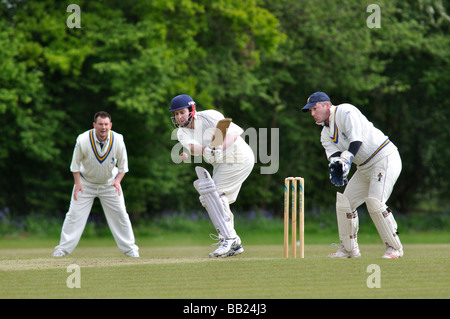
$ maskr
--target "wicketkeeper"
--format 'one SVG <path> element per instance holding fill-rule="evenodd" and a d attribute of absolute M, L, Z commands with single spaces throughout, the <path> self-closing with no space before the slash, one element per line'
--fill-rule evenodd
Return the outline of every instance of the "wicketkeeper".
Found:
<path fill-rule="evenodd" d="M 218 233 L 219 244 L 217 249 L 209 254 L 210 257 L 227 257 L 240 254 L 244 251 L 240 238 L 235 231 L 233 215 L 229 205 L 236 201 L 239 192 L 243 183 L 252 171 L 254 164 L 254 156 L 253 151 L 240 135 L 244 132 L 238 125 L 231 123 L 227 131 L 222 144 L 216 147 L 212 147 L 211 142 L 215 133 L 217 124 L 224 117 L 220 112 L 213 110 L 208 110 L 196 112 L 196 103 L 189 95 L 178 95 L 171 100 L 169 112 L 173 112 L 172 122 L 177 129 L 177 137 L 182 146 L 195 156 L 202 156 L 205 161 L 213 166 L 213 173 L 212 178 L 207 170 L 199 166 L 196 167 L 196 172 L 199 179 L 194 182 L 194 186 L 200 195 L 200 202 L 206 209 L 212 222 Z"/>
<path fill-rule="evenodd" d="M 322 92 L 315 92 L 308 98 L 307 103 L 302 109 L 303 113 L 309 111 L 317 124 L 323 126 L 321 134 L 321 142 L 325 150 L 329 165 L 330 178 L 332 183 L 337 186 L 343 186 L 348 183 L 343 193 L 337 192 L 336 210 L 340 241 L 337 252 L 329 255 L 330 258 L 357 258 L 361 256 L 357 241 L 357 236 L 359 225 L 357 209 L 361 204 L 365 203 L 371 218 L 386 248 L 383 258 L 398 258 L 403 256 L 403 247 L 398 236 L 397 225 L 391 210 L 385 205 L 402 170 L 402 162 L 397 148 L 392 141 L 371 123 L 355 106 L 345 103 L 336 106 L 332 104 L 328 95 Z M 352 163 L 356 164 L 357 169 L 349 182 L 347 178 Z"/>

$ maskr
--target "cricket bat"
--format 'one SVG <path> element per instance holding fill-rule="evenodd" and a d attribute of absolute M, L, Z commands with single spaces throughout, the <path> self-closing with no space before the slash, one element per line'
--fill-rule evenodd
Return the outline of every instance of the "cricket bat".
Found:
<path fill-rule="evenodd" d="M 222 144 L 226 135 L 226 132 L 232 121 L 232 119 L 230 118 L 226 118 L 221 120 L 220 120 L 217 125 L 215 131 L 215 133 L 212 139 L 211 144 L 212 147 L 216 147 Z"/>

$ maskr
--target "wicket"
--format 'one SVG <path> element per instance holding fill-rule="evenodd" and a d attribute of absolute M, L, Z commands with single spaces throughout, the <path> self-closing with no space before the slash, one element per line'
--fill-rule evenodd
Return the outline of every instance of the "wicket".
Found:
<path fill-rule="evenodd" d="M 304 179 L 300 177 L 289 177 L 285 178 L 284 201 L 284 258 L 289 258 L 289 206 L 291 206 L 291 231 L 292 257 L 297 258 L 297 236 L 296 232 L 297 222 L 297 214 L 299 221 L 299 230 L 300 252 L 300 258 L 304 258 Z M 289 188 L 291 188 L 291 205 L 289 205 Z M 298 194 L 298 208 L 297 205 L 297 192 Z M 299 187 L 296 186 L 298 182 Z M 298 187 L 299 191 L 296 191 Z"/>

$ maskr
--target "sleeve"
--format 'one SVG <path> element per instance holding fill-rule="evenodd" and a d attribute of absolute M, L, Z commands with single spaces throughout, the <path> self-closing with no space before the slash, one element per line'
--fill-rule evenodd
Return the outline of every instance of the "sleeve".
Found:
<path fill-rule="evenodd" d="M 227 134 L 233 134 L 240 135 L 245 131 L 242 128 L 233 122 L 232 121 L 227 131 Z"/>
<path fill-rule="evenodd" d="M 341 115 L 339 116 L 341 124 L 339 125 L 347 136 L 350 143 L 358 141 L 362 143 L 362 127 L 358 112 L 354 107 L 347 106 L 340 108 Z"/>
<path fill-rule="evenodd" d="M 177 136 L 178 140 L 185 149 L 190 150 L 190 144 L 194 144 L 201 145 L 199 142 L 192 137 L 191 137 L 189 133 L 186 132 L 185 129 L 181 128 L 179 128 L 177 132 Z"/>
<path fill-rule="evenodd" d="M 212 127 L 216 127 L 219 121 L 225 118 L 223 114 L 215 110 L 208 110 L 201 113 L 204 115 L 206 120 L 210 123 L 211 123 Z M 242 128 L 233 122 L 231 122 L 231 123 L 227 130 L 227 134 L 234 134 L 240 136 L 244 131 Z"/>
<path fill-rule="evenodd" d="M 119 144 L 119 148 L 117 154 L 117 162 L 118 172 L 121 173 L 127 173 L 129 170 L 128 165 L 128 161 L 126 148 L 123 136 L 122 135 L 118 135 Z"/>
<path fill-rule="evenodd" d="M 77 137 L 75 146 L 73 154 L 72 161 L 70 167 L 70 171 L 73 172 L 80 172 L 81 168 L 81 162 L 83 158 L 82 153 L 81 145 L 80 141 L 80 137 L 81 136 Z"/>

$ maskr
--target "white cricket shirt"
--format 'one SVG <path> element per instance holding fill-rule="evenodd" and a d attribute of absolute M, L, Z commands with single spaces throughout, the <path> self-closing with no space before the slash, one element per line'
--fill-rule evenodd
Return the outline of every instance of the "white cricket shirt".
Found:
<path fill-rule="evenodd" d="M 101 147 L 100 142 L 97 138 L 95 133 L 95 129 L 91 129 L 79 135 L 77 138 L 70 169 L 73 172 L 80 172 L 82 177 L 89 182 L 95 184 L 111 184 L 114 180 L 118 173 L 124 173 L 128 172 L 128 165 L 127 154 L 123 136 L 120 134 L 110 130 L 108 137 L 103 143 L 103 147 Z"/>
<path fill-rule="evenodd" d="M 195 144 L 205 146 L 210 144 L 214 135 L 216 126 L 219 120 L 224 119 L 224 116 L 219 112 L 215 110 L 204 110 L 196 113 L 194 120 L 194 129 L 184 128 L 179 128 L 177 132 L 177 138 L 184 148 L 190 151 L 189 144 Z M 245 131 L 242 128 L 232 122 L 227 130 L 227 134 L 236 134 L 238 137 L 234 144 L 228 147 L 224 152 L 224 159 L 219 163 L 212 163 L 213 166 L 223 163 L 241 163 L 247 161 L 254 161 L 253 151 L 240 135 Z"/>
<path fill-rule="evenodd" d="M 397 148 L 389 139 L 385 134 L 378 129 L 353 105 L 346 103 L 337 106 L 332 105 L 330 111 L 329 126 L 324 125 L 321 134 L 321 142 L 326 152 L 327 157 L 329 160 L 331 155 L 337 152 L 342 152 L 348 150 L 350 143 L 356 141 L 363 142 L 353 161 L 356 165 L 368 167 L 382 158 L 394 152 Z"/>

